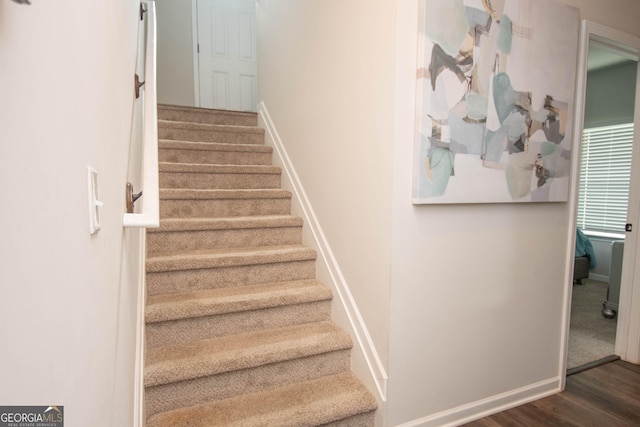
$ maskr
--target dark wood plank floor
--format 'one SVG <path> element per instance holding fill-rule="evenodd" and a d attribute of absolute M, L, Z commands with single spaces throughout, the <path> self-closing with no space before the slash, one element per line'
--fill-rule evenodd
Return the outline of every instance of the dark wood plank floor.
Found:
<path fill-rule="evenodd" d="M 568 377 L 565 390 L 561 393 L 466 424 L 465 427 L 472 427 L 559 426 L 574 426 L 578 427 L 591 426 L 640 426 L 640 367 L 623 361 L 615 361 Z"/>

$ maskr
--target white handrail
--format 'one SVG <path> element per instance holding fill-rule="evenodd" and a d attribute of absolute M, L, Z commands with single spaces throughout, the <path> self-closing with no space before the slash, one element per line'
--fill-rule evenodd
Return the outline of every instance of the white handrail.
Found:
<path fill-rule="evenodd" d="M 142 1 L 147 7 L 147 13 L 145 60 L 145 73 L 143 91 L 144 91 L 143 108 L 144 123 L 143 128 L 142 151 L 142 188 L 143 192 L 141 213 L 125 213 L 123 217 L 123 226 L 128 227 L 134 227 L 155 228 L 159 227 L 159 194 L 158 161 L 157 107 L 156 78 L 156 53 L 157 49 L 156 20 L 156 10 L 154 1 Z"/>

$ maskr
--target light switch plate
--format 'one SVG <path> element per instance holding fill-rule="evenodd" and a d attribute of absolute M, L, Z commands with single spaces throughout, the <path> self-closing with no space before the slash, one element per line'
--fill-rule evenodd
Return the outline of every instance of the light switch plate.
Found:
<path fill-rule="evenodd" d="M 100 223 L 99 208 L 103 206 L 103 203 L 98 200 L 98 194 L 97 171 L 90 167 L 87 167 L 88 185 L 89 220 L 89 228 L 91 236 L 101 229 Z"/>

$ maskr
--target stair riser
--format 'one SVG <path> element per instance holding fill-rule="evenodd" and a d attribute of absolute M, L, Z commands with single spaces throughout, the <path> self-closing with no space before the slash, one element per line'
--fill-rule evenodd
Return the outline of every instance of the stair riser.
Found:
<path fill-rule="evenodd" d="M 215 218 L 224 217 L 232 217 L 262 215 L 285 215 L 290 213 L 291 209 L 291 202 L 290 198 L 283 198 L 281 199 L 235 199 L 185 200 L 176 200 L 174 199 L 162 200 L 160 204 L 160 218 L 192 218 L 211 217 Z"/>
<path fill-rule="evenodd" d="M 360 414 L 347 418 L 330 423 L 325 424 L 321 427 L 371 427 L 375 426 L 375 411 L 371 411 L 361 414 Z"/>
<path fill-rule="evenodd" d="M 187 128 L 179 128 L 169 125 L 159 125 L 158 132 L 158 138 L 178 141 L 209 142 L 233 144 L 264 144 L 264 134 L 252 132 L 237 132 L 219 131 L 214 128 L 209 129 Z"/>
<path fill-rule="evenodd" d="M 160 162 L 188 163 L 203 164 L 244 165 L 272 165 L 272 153 L 266 152 L 247 152 L 225 151 L 203 150 L 188 150 L 160 148 L 158 153 Z"/>
<path fill-rule="evenodd" d="M 146 330 L 147 348 L 151 348 L 164 345 L 175 345 L 197 340 L 250 332 L 269 328 L 282 327 L 330 320 L 331 312 L 331 300 L 324 300 L 314 302 L 254 310 L 243 312 L 238 312 L 195 318 L 153 323 L 147 323 Z"/>
<path fill-rule="evenodd" d="M 165 108 L 158 106 L 158 119 L 163 120 L 211 124 L 246 126 L 257 126 L 257 116 L 254 114 L 218 111 L 212 110 L 208 111 L 173 108 Z"/>
<path fill-rule="evenodd" d="M 268 264 L 210 268 L 188 270 L 147 273 L 147 295 L 155 295 L 234 286 L 241 286 L 273 282 L 302 280 L 315 278 L 315 260 L 284 262 Z"/>
<path fill-rule="evenodd" d="M 150 256 L 202 249 L 227 248 L 287 245 L 301 243 L 302 226 L 298 227 L 280 227 L 240 229 L 207 230 L 199 231 L 155 232 L 147 233 L 147 255 Z"/>
<path fill-rule="evenodd" d="M 350 366 L 349 350 L 340 350 L 268 365 L 190 380 L 152 387 L 147 387 L 145 391 L 146 401 L 145 411 L 148 416 L 157 413 L 186 406 L 190 406 L 214 400 L 218 400 L 243 394 L 255 392 L 300 381 L 308 380 L 349 370 Z"/>
<path fill-rule="evenodd" d="M 275 174 L 245 173 L 203 173 L 173 172 L 161 172 L 159 174 L 159 182 L 160 188 L 181 189 L 273 189 L 280 188 L 280 183 L 281 177 L 280 173 Z"/>

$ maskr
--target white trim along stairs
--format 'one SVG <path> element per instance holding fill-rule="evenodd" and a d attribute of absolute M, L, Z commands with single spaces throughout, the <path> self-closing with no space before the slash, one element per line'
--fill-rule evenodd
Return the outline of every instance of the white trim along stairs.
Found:
<path fill-rule="evenodd" d="M 158 109 L 160 204 L 160 228 L 147 230 L 146 295 L 145 408 L 147 427 L 178 426 L 374 426 L 376 399 L 350 370 L 352 339 L 331 320 L 331 291 L 315 279 L 316 251 L 301 244 L 302 219 L 291 215 L 291 193 L 280 188 L 281 168 L 272 166 L 272 148 L 265 145 L 264 130 L 257 127 L 257 114 L 160 105 Z"/>

